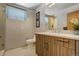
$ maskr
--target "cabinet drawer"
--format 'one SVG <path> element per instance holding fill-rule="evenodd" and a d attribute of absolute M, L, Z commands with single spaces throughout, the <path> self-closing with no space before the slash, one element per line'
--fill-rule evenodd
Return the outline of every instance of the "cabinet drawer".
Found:
<path fill-rule="evenodd" d="M 68 47 L 69 41 L 62 38 L 57 38 L 57 40 L 56 44 L 61 46 L 64 47 Z"/>
<path fill-rule="evenodd" d="M 75 40 L 70 39 L 69 42 L 69 48 L 74 49 L 75 49 Z"/>
<path fill-rule="evenodd" d="M 64 47 L 69 47 L 67 48 L 75 49 L 75 40 L 69 39 L 63 39 L 64 41 Z"/>
<path fill-rule="evenodd" d="M 67 39 L 62 38 L 58 38 L 58 41 L 65 43 L 69 43 L 69 40 Z"/>
<path fill-rule="evenodd" d="M 69 47 L 69 40 L 67 39 L 63 39 L 64 41 L 63 46 L 67 48 Z"/>
<path fill-rule="evenodd" d="M 59 45 L 63 45 L 63 39 L 61 38 L 56 38 L 56 44 Z"/>

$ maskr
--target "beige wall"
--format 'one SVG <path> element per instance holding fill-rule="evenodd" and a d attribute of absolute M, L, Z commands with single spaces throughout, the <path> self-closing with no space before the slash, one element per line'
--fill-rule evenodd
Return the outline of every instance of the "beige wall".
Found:
<path fill-rule="evenodd" d="M 27 11 L 27 19 L 24 21 L 20 21 L 16 20 L 6 19 L 6 40 L 5 38 L 6 49 L 9 49 L 18 47 L 22 45 L 25 45 L 26 44 L 25 40 L 28 38 L 33 38 L 34 34 L 34 28 L 35 24 L 34 26 L 35 15 L 35 11 L 33 10 L 27 9 L 26 13 Z"/>
<path fill-rule="evenodd" d="M 24 25 L 24 29 L 25 37 L 26 39 L 31 38 L 33 38 L 35 31 L 35 26 L 36 22 L 35 24 L 36 17 L 35 19 L 36 14 L 35 16 L 35 10 L 31 10 L 27 9 L 27 15 L 28 13 L 27 18 L 27 20 L 25 20 Z"/>

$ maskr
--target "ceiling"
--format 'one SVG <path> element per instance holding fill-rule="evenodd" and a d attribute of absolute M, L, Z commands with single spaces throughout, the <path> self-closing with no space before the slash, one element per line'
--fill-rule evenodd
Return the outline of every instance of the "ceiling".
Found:
<path fill-rule="evenodd" d="M 56 4 L 49 8 L 48 6 L 47 8 L 55 10 L 54 9 L 56 10 L 63 9 L 64 9 L 74 5 L 78 3 L 54 3 Z"/>
<path fill-rule="evenodd" d="M 28 8 L 35 9 L 41 5 L 41 3 L 15 3 L 17 4 Z"/>
<path fill-rule="evenodd" d="M 56 9 L 54 10 L 64 9 L 76 4 L 79 4 L 77 3 L 55 3 L 52 7 L 48 8 L 50 7 L 46 6 L 47 9 Z M 15 3 L 17 4 L 28 8 L 35 9 L 39 7 L 42 3 Z"/>

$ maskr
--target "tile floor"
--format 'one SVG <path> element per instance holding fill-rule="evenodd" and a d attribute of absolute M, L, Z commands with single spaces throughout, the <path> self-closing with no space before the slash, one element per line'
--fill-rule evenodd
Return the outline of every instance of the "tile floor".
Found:
<path fill-rule="evenodd" d="M 35 52 L 35 44 L 31 43 L 33 44 L 29 44 L 25 46 L 18 48 L 9 50 L 5 52 L 3 51 L 0 55 L 9 56 L 37 56 Z"/>

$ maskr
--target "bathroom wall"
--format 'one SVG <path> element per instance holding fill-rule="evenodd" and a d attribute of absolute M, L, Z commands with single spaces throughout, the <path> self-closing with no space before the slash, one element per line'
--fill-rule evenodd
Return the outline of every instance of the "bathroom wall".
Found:
<path fill-rule="evenodd" d="M 37 11 L 40 10 L 41 10 L 41 17 L 40 15 L 41 19 L 40 18 L 41 23 L 40 28 L 38 28 L 36 29 L 40 31 L 44 31 L 48 30 L 48 28 L 46 24 L 44 16 L 45 14 L 50 15 L 54 15 L 56 18 L 57 26 L 56 24 L 56 29 L 59 31 L 63 30 L 63 27 L 67 26 L 67 13 L 70 12 L 74 11 L 79 10 L 79 4 L 76 4 L 67 8 L 63 9 L 53 10 L 55 9 L 45 9 L 45 8 L 44 4 L 40 6 L 37 10 Z"/>
<path fill-rule="evenodd" d="M 46 9 L 46 14 L 51 15 L 53 15 L 57 18 L 55 19 L 57 24 L 56 27 L 57 30 L 62 30 L 62 27 L 66 26 L 66 18 L 67 20 L 65 12 L 60 10 L 52 10 L 48 9 L 47 11 Z M 59 11 L 60 11 L 60 12 L 59 13 Z"/>
<path fill-rule="evenodd" d="M 40 27 L 38 28 L 36 28 L 36 32 L 40 31 L 44 31 L 48 30 L 48 27 L 46 26 L 45 19 L 45 5 L 43 4 L 41 4 L 40 7 L 39 6 L 36 10 L 36 12 L 40 11 Z"/>
<path fill-rule="evenodd" d="M 15 48 L 26 44 L 26 39 L 31 38 L 33 38 L 34 34 L 34 30 L 35 24 L 34 26 L 35 22 L 34 24 L 35 16 L 35 10 L 27 9 L 26 8 L 27 17 L 28 18 L 24 20 L 26 21 L 22 21 L 16 20 L 6 19 L 6 36 L 5 43 L 6 47 L 4 48 L 8 49 Z"/>
<path fill-rule="evenodd" d="M 47 31 L 49 29 L 46 23 L 45 19 L 45 15 L 54 15 L 56 17 L 56 21 L 57 25 L 56 23 L 56 29 L 61 30 L 62 28 L 62 27 L 66 26 L 66 18 L 67 20 L 66 14 L 63 10 L 63 13 L 62 10 L 54 10 L 46 9 L 45 5 L 43 4 L 38 8 L 37 7 L 36 12 L 40 11 L 40 27 L 35 29 L 37 30 L 35 31 Z M 60 12 L 59 13 L 59 11 L 60 11 Z M 63 16 L 63 17 L 62 18 L 62 16 Z M 63 24 L 64 24 L 64 25 L 63 26 Z"/>
<path fill-rule="evenodd" d="M 57 23 L 57 30 L 63 30 L 63 27 L 66 26 L 67 26 L 67 15 L 69 12 L 73 12 L 74 11 L 79 10 L 79 4 L 76 4 L 74 5 L 64 9 L 58 10 L 52 10 L 54 9 L 50 10 L 51 9 L 46 10 L 46 14 L 53 15 L 57 16 L 56 17 Z"/>
<path fill-rule="evenodd" d="M 35 21 L 36 17 L 35 19 L 36 13 L 35 15 L 35 10 L 31 10 L 27 9 L 27 18 L 24 22 L 24 29 L 25 39 L 30 39 L 34 37 L 35 31 L 35 23 L 36 25 Z"/>

